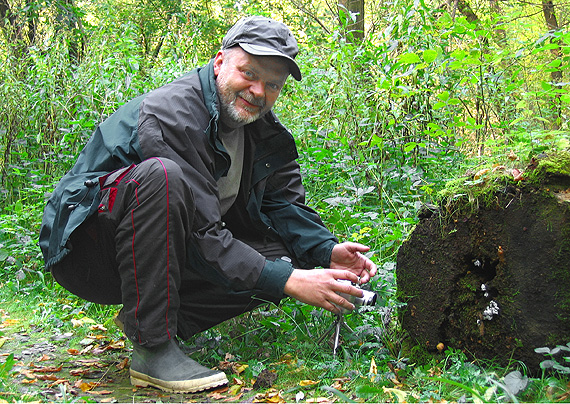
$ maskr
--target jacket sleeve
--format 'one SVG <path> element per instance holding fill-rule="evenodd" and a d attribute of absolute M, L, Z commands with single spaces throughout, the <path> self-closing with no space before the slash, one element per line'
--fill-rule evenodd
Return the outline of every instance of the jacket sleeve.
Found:
<path fill-rule="evenodd" d="M 263 213 L 269 217 L 273 226 L 285 242 L 290 247 L 300 263 L 306 268 L 320 266 L 329 267 L 333 247 L 338 243 L 338 239 L 328 230 L 317 213 L 305 204 L 305 192 L 301 180 L 300 170 L 297 161 L 293 161 L 271 175 L 267 183 L 262 206 Z"/>

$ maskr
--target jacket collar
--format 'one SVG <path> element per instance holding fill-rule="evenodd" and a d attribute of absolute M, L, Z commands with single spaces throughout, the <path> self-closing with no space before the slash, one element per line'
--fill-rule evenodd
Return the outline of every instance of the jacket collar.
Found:
<path fill-rule="evenodd" d="M 269 112 L 259 119 L 245 126 L 244 131 L 254 144 L 254 161 L 269 160 L 278 164 L 269 164 L 272 171 L 298 157 L 295 143 L 291 134 L 278 120 L 273 111 Z M 209 125 L 205 132 L 216 154 L 216 179 L 226 174 L 230 164 L 230 160 L 226 150 L 218 136 L 219 112 L 219 101 L 212 59 L 207 65 L 197 69 L 204 99 L 204 103 L 210 115 Z M 268 174 L 266 169 L 264 174 L 258 173 L 261 177 Z"/>

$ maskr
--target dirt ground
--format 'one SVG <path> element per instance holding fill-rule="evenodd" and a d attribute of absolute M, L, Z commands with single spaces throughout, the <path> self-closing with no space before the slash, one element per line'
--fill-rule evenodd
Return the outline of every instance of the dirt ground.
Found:
<path fill-rule="evenodd" d="M 0 385 L 0 402 L 26 401 L 59 402 L 79 401 L 109 403 L 138 402 L 142 403 L 167 402 L 198 402 L 202 403 L 224 401 L 252 402 L 256 392 L 249 389 L 242 389 L 237 395 L 235 387 L 232 393 L 228 387 L 194 394 L 169 394 L 153 388 L 138 388 L 130 385 L 129 372 L 130 348 L 124 339 L 114 339 L 115 332 L 108 332 L 100 325 L 94 326 L 91 335 L 78 342 L 73 333 L 46 335 L 40 328 L 27 331 L 19 329 L 17 320 L 5 320 L 2 324 L 2 335 L 0 351 L 0 363 L 6 363 L 12 353 L 15 363 L 6 381 L 12 385 L 3 391 Z"/>

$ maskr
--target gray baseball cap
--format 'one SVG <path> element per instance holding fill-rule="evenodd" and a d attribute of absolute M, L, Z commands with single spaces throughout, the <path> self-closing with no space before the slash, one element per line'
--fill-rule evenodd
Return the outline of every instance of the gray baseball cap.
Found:
<path fill-rule="evenodd" d="M 227 33 L 222 42 L 222 49 L 227 49 L 237 45 L 247 52 L 257 56 L 277 56 L 285 58 L 288 61 L 290 74 L 297 80 L 301 81 L 301 73 L 297 64 L 294 59 L 298 53 L 297 41 L 287 26 L 284 24 L 267 17 L 257 16 L 251 16 L 240 19 Z"/>

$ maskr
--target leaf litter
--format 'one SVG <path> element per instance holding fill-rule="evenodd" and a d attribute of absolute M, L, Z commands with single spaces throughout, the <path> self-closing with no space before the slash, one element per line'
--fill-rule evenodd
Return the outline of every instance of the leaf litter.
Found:
<path fill-rule="evenodd" d="M 274 387 L 278 372 L 271 367 L 278 366 L 295 367 L 296 359 L 285 355 L 280 362 L 271 364 L 254 378 L 244 377 L 249 365 L 236 360 L 233 355 L 227 354 L 217 368 L 229 374 L 230 385 L 211 391 L 189 394 L 166 393 L 153 388 L 136 388 L 129 383 L 129 365 L 131 350 L 125 338 L 116 338 L 117 333 L 85 317 L 71 323 L 72 332 L 44 332 L 39 328 L 26 329 L 26 320 L 11 319 L 5 311 L 0 310 L 2 321 L 0 325 L 0 365 L 12 354 L 15 360 L 10 377 L 14 392 L 6 394 L 16 397 L 20 396 L 22 401 L 84 401 L 105 403 L 124 402 L 214 402 L 287 403 L 286 392 Z M 332 402 L 328 397 L 307 397 L 297 394 L 293 400 L 308 402 Z M 303 389 L 315 389 L 321 381 L 302 380 L 297 387 Z M 344 380 L 338 380 L 333 387 L 341 392 Z M 0 396 L 0 403 L 6 402 Z"/>

